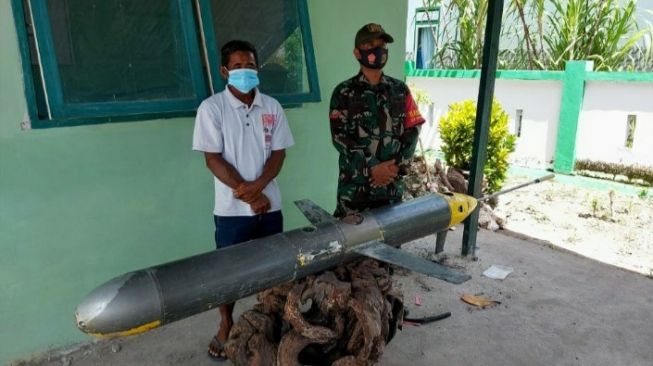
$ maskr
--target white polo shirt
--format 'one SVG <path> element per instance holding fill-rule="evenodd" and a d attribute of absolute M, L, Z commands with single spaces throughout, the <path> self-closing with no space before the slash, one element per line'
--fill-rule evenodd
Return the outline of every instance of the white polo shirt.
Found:
<path fill-rule="evenodd" d="M 221 153 L 223 158 L 235 168 L 245 181 L 253 181 L 262 174 L 264 165 L 273 150 L 285 149 L 293 145 L 294 141 L 282 107 L 275 99 L 261 93 L 257 90 L 251 107 L 238 100 L 226 87 L 223 92 L 218 93 L 204 100 L 198 108 L 193 135 L 193 150 L 214 153 Z M 214 177 L 215 193 L 215 201 L 214 214 L 220 216 L 255 216 L 249 204 L 235 198 L 232 189 Z M 275 179 L 262 190 L 271 202 L 271 212 L 281 210 L 281 196 Z"/>

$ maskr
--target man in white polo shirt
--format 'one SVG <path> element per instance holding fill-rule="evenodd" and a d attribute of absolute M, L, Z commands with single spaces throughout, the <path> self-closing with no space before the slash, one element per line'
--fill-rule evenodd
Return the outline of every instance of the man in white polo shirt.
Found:
<path fill-rule="evenodd" d="M 282 232 L 283 220 L 281 212 L 281 196 L 275 178 L 280 171 L 285 157 L 285 149 L 293 145 L 294 141 L 282 108 L 276 100 L 258 91 L 258 57 L 254 46 L 248 42 L 235 40 L 227 43 L 221 49 L 222 65 L 219 72 L 228 82 L 225 90 L 210 97 L 202 102 L 197 112 L 193 138 L 193 150 L 204 152 L 207 167 L 214 174 L 215 198 L 214 218 L 216 247 L 219 248 Z M 209 356 L 218 359 L 226 359 L 223 347 L 233 323 L 232 315 L 234 303 L 220 306 L 221 323 L 209 346 Z"/>

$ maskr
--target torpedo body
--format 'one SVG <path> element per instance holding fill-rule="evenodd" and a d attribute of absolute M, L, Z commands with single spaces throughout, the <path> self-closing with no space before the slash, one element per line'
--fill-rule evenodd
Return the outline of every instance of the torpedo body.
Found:
<path fill-rule="evenodd" d="M 314 274 L 362 255 L 397 265 L 454 283 L 466 282 L 468 276 L 398 249 L 401 244 L 432 234 L 444 231 L 463 220 L 475 209 L 477 202 L 474 198 L 460 194 L 439 195 L 434 194 L 361 213 L 356 224 L 340 222 L 306 199 L 295 203 L 313 225 L 128 273 L 112 279 L 89 293 L 78 306 L 75 315 L 78 328 L 89 334 L 105 336 L 121 336 L 135 334 L 196 314 L 259 292 L 265 289 Z"/>

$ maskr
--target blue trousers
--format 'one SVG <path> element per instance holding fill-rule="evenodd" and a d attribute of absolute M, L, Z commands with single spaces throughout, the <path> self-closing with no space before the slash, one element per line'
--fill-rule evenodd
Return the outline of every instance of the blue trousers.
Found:
<path fill-rule="evenodd" d="M 281 211 L 275 211 L 259 215 L 251 216 L 218 216 L 214 215 L 215 231 L 215 241 L 217 249 L 259 238 L 279 233 L 283 231 L 283 217 Z"/>

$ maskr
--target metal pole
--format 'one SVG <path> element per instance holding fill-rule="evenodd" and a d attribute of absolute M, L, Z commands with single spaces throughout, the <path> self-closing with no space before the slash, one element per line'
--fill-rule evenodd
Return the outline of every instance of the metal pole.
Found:
<path fill-rule="evenodd" d="M 489 0 L 484 42 L 481 73 L 475 126 L 475 130 L 468 194 L 474 197 L 480 197 L 484 165 L 487 155 L 487 147 L 491 109 L 494 91 L 501 23 L 504 4 L 504 0 Z M 462 255 L 466 256 L 471 253 L 473 259 L 475 249 L 478 226 L 479 206 L 465 221 L 462 248 Z"/>
<path fill-rule="evenodd" d="M 480 202 L 486 201 L 503 194 L 508 193 L 513 191 L 530 185 L 539 183 L 544 181 L 549 180 L 555 177 L 555 174 L 549 174 L 547 175 L 528 182 L 494 193 L 483 197 L 478 199 L 479 203 Z"/>

